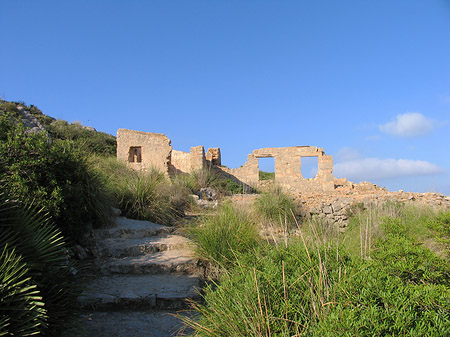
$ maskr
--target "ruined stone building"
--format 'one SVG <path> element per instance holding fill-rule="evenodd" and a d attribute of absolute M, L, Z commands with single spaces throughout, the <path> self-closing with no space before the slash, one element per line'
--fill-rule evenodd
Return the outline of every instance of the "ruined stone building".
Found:
<path fill-rule="evenodd" d="M 117 133 L 117 158 L 136 170 L 144 171 L 155 168 L 168 175 L 179 173 L 187 173 L 206 168 L 211 168 L 245 185 L 258 188 L 262 183 L 259 177 L 259 158 L 273 157 L 275 164 L 275 183 L 290 191 L 329 191 L 334 190 L 336 180 L 333 175 L 333 162 L 332 157 L 325 154 L 323 149 L 312 146 L 300 146 L 277 148 L 268 148 L 258 149 L 247 155 L 247 161 L 243 166 L 233 169 L 221 166 L 221 154 L 219 148 L 209 148 L 206 154 L 203 146 L 191 147 L 189 153 L 172 149 L 170 138 L 163 134 L 143 132 L 124 129 L 119 129 Z M 301 171 L 302 157 L 317 157 L 318 165 L 318 173 L 314 178 L 308 179 L 303 178 Z"/>

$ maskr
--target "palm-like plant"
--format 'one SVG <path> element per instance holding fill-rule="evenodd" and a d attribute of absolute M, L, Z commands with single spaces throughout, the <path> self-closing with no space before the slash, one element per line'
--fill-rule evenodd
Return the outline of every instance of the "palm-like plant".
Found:
<path fill-rule="evenodd" d="M 7 196 L 0 192 L 0 248 L 4 250 L 6 255 L 10 257 L 12 249 L 20 256 L 21 262 L 27 270 L 27 281 L 21 284 L 34 284 L 33 291 L 39 291 L 42 298 L 43 307 L 47 313 L 46 321 L 36 319 L 35 323 L 42 330 L 47 324 L 48 328 L 45 334 L 50 335 L 63 326 L 64 318 L 73 310 L 75 299 L 73 276 L 71 272 L 72 264 L 68 262 L 65 252 L 65 247 L 64 239 L 59 229 L 51 223 L 47 217 L 36 210 L 31 206 L 26 207 L 15 201 L 8 200 Z M 13 311 L 11 315 L 20 315 L 20 313 Z M 12 263 L 10 258 L 6 266 Z"/>
<path fill-rule="evenodd" d="M 39 291 L 29 275 L 26 266 L 16 254 L 5 245 L 0 257 L 0 336 L 12 335 L 17 336 L 29 336 L 37 334 L 41 332 L 45 326 L 46 312 Z"/>

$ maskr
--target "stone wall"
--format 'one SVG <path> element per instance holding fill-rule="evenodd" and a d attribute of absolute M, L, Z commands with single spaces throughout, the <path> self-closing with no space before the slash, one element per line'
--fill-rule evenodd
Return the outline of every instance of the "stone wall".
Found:
<path fill-rule="evenodd" d="M 207 167 L 207 165 L 204 148 L 203 146 L 197 146 L 195 147 L 191 147 L 190 151 L 191 169 L 189 172 L 200 170 L 201 170 Z"/>
<path fill-rule="evenodd" d="M 261 187 L 268 182 L 259 180 L 259 163 L 258 158 L 264 158 L 273 157 L 275 162 L 275 183 L 279 185 L 288 191 L 296 191 L 300 190 L 313 191 L 329 191 L 334 190 L 334 176 L 332 175 L 333 167 L 332 157 L 325 155 L 323 149 L 311 146 L 297 146 L 295 147 L 271 148 L 266 148 L 255 150 L 248 155 L 247 162 L 239 168 L 234 169 L 222 168 L 225 172 L 235 176 L 243 182 L 251 186 L 257 187 Z M 301 162 L 304 157 L 318 157 L 318 173 L 314 178 L 308 179 L 303 178 L 301 171 Z"/>
<path fill-rule="evenodd" d="M 124 129 L 119 129 L 117 132 L 117 158 L 125 163 L 130 167 L 139 171 L 147 171 L 154 168 L 168 175 L 170 166 L 172 149 L 171 142 L 168 137 L 163 134 L 142 132 Z"/>
<path fill-rule="evenodd" d="M 390 192 L 382 188 L 372 186 L 372 189 L 367 189 L 367 183 L 361 185 L 362 189 L 359 189 L 359 183 L 353 191 L 336 190 L 328 192 L 308 192 L 298 193 L 295 197 L 295 203 L 297 204 L 300 217 L 300 223 L 306 223 L 313 219 L 318 219 L 321 223 L 336 227 L 341 231 L 345 231 L 349 224 L 349 219 L 355 210 L 377 206 L 385 204 L 389 202 L 394 202 L 430 207 L 434 209 L 446 211 L 450 210 L 450 196 L 446 196 L 438 193 L 418 193 L 398 191 L 399 192 Z M 232 202 L 242 207 L 251 208 L 259 195 L 255 194 L 240 194 L 229 197 Z"/>
<path fill-rule="evenodd" d="M 221 166 L 221 155 L 220 148 L 209 148 L 206 154 L 206 159 L 209 163 L 210 165 L 215 166 Z"/>
<path fill-rule="evenodd" d="M 222 172 L 225 176 L 230 177 L 248 187 L 260 188 L 273 183 L 259 180 L 259 158 L 273 157 L 275 162 L 275 183 L 289 192 L 306 191 L 330 191 L 335 189 L 335 179 L 332 173 L 333 169 L 332 157 L 325 155 L 323 149 L 312 146 L 302 146 L 275 148 L 265 148 L 254 150 L 247 158 L 247 162 L 239 168 L 231 169 L 221 166 L 221 153 L 219 148 L 209 148 L 206 154 L 203 146 L 191 147 L 190 153 L 174 150 L 170 145 L 170 140 L 163 134 L 141 132 L 123 129 L 119 129 L 117 135 L 117 157 L 131 167 L 138 170 L 148 170 L 151 166 L 168 174 L 187 173 L 212 167 Z M 314 178 L 306 179 L 302 176 L 301 167 L 303 157 L 317 157 L 318 163 L 318 173 Z M 347 182 L 343 182 L 346 188 L 350 187 Z"/>
<path fill-rule="evenodd" d="M 187 173 L 191 171 L 191 154 L 186 152 L 176 150 L 172 150 L 171 161 L 171 173 L 174 174 Z"/>
<path fill-rule="evenodd" d="M 331 192 L 311 193 L 299 193 L 296 198 L 296 202 L 301 205 L 301 214 L 303 218 L 308 219 L 315 217 L 328 223 L 336 225 L 343 231 L 348 225 L 349 216 L 352 212 L 352 210 L 357 204 L 364 208 L 380 205 L 390 202 L 409 203 L 420 206 L 425 206 L 439 209 L 450 210 L 450 197 L 442 194 L 427 192 L 429 193 L 420 193 L 397 191 L 399 192 L 390 192 L 373 184 L 364 182 L 360 184 L 356 184 L 352 190 L 336 190 Z"/>

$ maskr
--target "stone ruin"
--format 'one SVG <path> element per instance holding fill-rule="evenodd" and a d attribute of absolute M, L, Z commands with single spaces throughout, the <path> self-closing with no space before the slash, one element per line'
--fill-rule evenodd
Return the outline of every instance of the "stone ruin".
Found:
<path fill-rule="evenodd" d="M 196 146 L 191 148 L 189 153 L 172 149 L 170 138 L 163 134 L 143 132 L 124 129 L 119 129 L 117 133 L 117 158 L 136 170 L 146 171 L 152 168 L 159 170 L 168 176 L 175 174 L 188 173 L 207 168 L 212 168 L 224 175 L 246 186 L 259 188 L 268 182 L 259 179 L 259 158 L 273 157 L 275 164 L 275 177 L 273 182 L 280 186 L 288 191 L 331 191 L 335 189 L 335 181 L 337 181 L 333 175 L 333 162 L 332 157 L 325 154 L 323 149 L 312 146 L 300 146 L 277 148 L 266 148 L 254 150 L 247 158 L 247 162 L 239 168 L 231 169 L 221 165 L 221 153 L 219 148 L 211 148 L 205 153 L 204 146 Z M 318 171 L 316 177 L 309 179 L 302 178 L 301 165 L 303 157 L 317 157 L 318 163 Z M 343 181 L 341 185 L 347 183 Z"/>
<path fill-rule="evenodd" d="M 450 209 L 450 197 L 435 193 L 390 192 L 369 182 L 353 183 L 343 178 L 336 179 L 333 175 L 333 162 L 332 157 L 325 154 L 323 149 L 312 146 L 302 146 L 258 149 L 249 154 L 246 163 L 240 167 L 231 169 L 221 165 L 221 153 L 219 148 L 209 148 L 206 154 L 203 146 L 191 147 L 189 153 L 172 149 L 171 142 L 169 138 L 163 134 L 142 132 L 123 129 L 119 129 L 117 133 L 117 158 L 136 170 L 145 171 L 155 168 L 167 176 L 192 172 L 198 170 L 208 168 L 243 185 L 244 189 L 258 188 L 275 183 L 294 196 L 301 206 L 302 217 L 308 218 L 317 217 L 331 224 L 337 224 L 341 230 L 348 226 L 348 215 L 353 204 L 362 204 L 369 207 L 374 204 L 381 204 L 391 201 L 405 203 L 410 202 L 439 208 Z M 273 181 L 259 180 L 259 163 L 258 158 L 274 157 L 275 166 L 275 177 Z M 303 157 L 317 157 L 318 165 L 318 173 L 314 178 L 306 179 L 302 176 L 301 169 Z M 249 194 L 232 196 L 234 202 L 250 202 L 257 196 Z"/>

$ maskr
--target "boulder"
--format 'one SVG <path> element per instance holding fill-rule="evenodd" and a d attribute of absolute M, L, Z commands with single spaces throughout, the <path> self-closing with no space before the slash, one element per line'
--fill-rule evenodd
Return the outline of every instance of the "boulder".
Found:
<path fill-rule="evenodd" d="M 209 201 L 213 201 L 217 200 L 217 193 L 213 188 L 207 187 L 208 188 L 204 188 L 200 189 L 199 195 L 200 199 Z"/>

